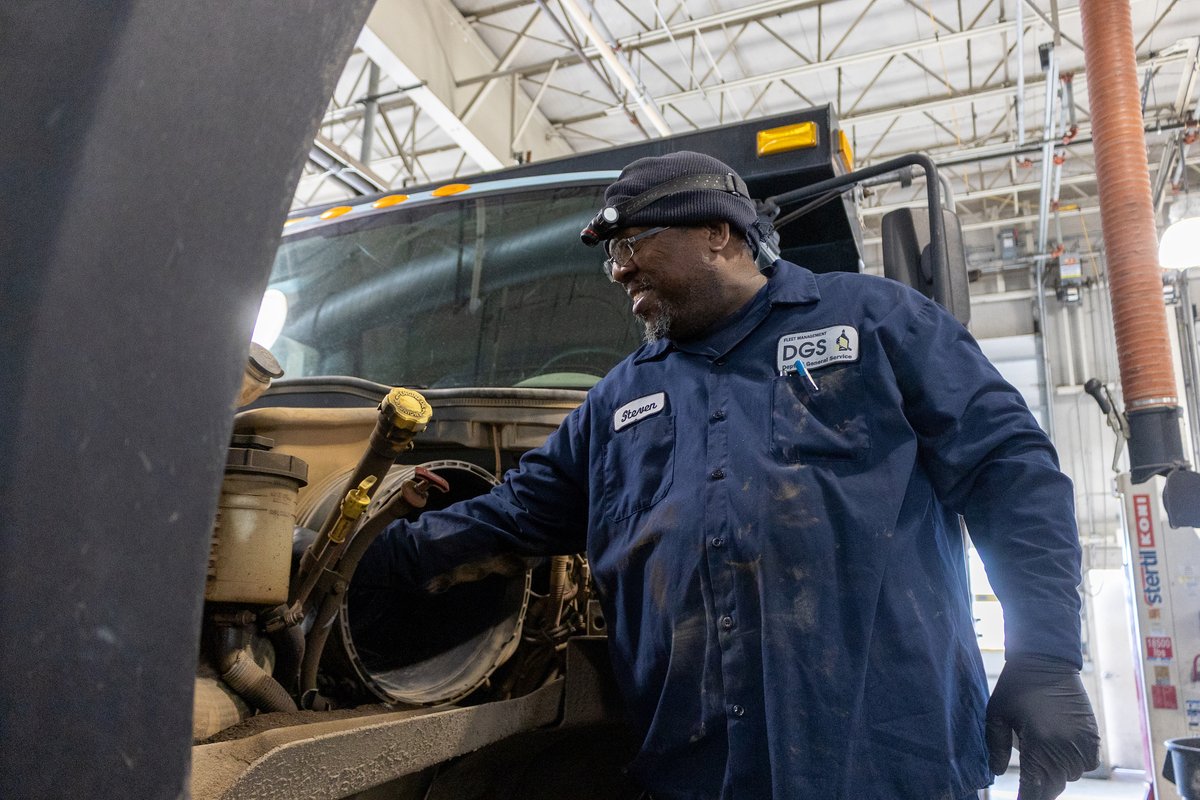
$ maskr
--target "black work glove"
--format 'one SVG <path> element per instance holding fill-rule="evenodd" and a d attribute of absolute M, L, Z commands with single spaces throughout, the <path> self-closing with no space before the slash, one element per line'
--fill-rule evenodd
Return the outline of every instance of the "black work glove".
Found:
<path fill-rule="evenodd" d="M 439 594 L 457 585 L 481 580 L 492 575 L 501 575 L 507 577 L 515 577 L 538 565 L 540 559 L 523 557 L 515 554 L 502 553 L 483 560 L 462 564 L 443 574 L 436 576 L 425 584 L 424 589 L 429 594 Z"/>
<path fill-rule="evenodd" d="M 1011 755 L 1014 731 L 1019 739 L 1020 773 L 1018 800 L 1054 800 L 1065 788 L 1066 782 L 1078 780 L 1084 771 L 1097 769 L 1099 759 L 1099 735 L 1091 706 L 1076 669 L 1067 662 L 1045 656 L 1021 655 L 1007 660 L 989 701 L 986 716 L 986 737 L 991 771 L 998 776 L 1006 771 Z"/>

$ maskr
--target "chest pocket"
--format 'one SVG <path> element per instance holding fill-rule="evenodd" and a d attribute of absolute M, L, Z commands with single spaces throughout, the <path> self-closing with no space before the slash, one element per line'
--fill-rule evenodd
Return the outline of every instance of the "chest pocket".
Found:
<path fill-rule="evenodd" d="M 673 481 L 673 468 L 675 444 L 675 429 L 673 415 L 661 414 L 644 420 L 614 433 L 605 447 L 603 462 L 604 494 L 605 507 L 614 520 L 624 519 L 657 503 L 667 494 Z"/>
<path fill-rule="evenodd" d="M 813 373 L 820 390 L 812 394 L 803 379 L 793 375 L 777 377 L 773 382 L 771 437 L 772 455 L 778 460 L 789 463 L 860 460 L 870 449 L 869 423 L 866 415 L 867 399 L 859 364 L 855 363 L 818 370 Z"/>

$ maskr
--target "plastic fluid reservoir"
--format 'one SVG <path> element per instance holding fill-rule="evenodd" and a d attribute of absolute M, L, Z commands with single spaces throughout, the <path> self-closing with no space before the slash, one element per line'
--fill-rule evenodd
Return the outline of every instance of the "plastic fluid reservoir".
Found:
<path fill-rule="evenodd" d="M 293 535 L 298 490 L 307 483 L 307 463 L 295 457 L 272 451 L 273 441 L 260 436 L 234 435 L 229 451 L 211 546 L 205 596 L 206 601 L 264 604 L 285 603 L 288 597 Z"/>

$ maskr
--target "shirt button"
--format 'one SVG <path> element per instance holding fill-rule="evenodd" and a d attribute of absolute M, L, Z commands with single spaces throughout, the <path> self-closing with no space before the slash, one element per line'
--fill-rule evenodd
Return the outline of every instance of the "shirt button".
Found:
<path fill-rule="evenodd" d="M 734 620 L 731 615 L 726 615 L 721 618 L 720 623 L 721 627 L 727 631 L 733 629 L 734 625 Z"/>
<path fill-rule="evenodd" d="M 721 469 L 715 469 L 710 475 L 711 478 L 715 480 L 720 480 L 725 478 L 725 472 Z"/>
<path fill-rule="evenodd" d="M 726 413 L 722 410 L 718 410 L 713 413 L 711 419 L 717 421 L 722 420 L 726 418 Z"/>
<path fill-rule="evenodd" d="M 743 706 L 735 704 L 730 707 L 730 713 L 735 717 L 741 717 L 745 715 L 745 710 Z"/>
<path fill-rule="evenodd" d="M 727 362 L 723 359 L 715 361 L 716 366 L 724 366 Z"/>
<path fill-rule="evenodd" d="M 711 546 L 715 548 L 722 548 L 725 544 L 725 538 L 718 536 L 711 539 Z"/>

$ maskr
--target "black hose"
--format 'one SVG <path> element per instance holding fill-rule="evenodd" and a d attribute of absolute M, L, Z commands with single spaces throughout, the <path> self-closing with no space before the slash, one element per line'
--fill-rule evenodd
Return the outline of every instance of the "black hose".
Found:
<path fill-rule="evenodd" d="M 276 661 L 273 676 L 289 693 L 295 693 L 305 649 L 305 640 L 303 631 L 299 625 L 285 627 L 270 634 L 270 639 L 275 650 Z"/>
<path fill-rule="evenodd" d="M 341 557 L 333 568 L 333 577 L 327 571 L 313 593 L 319 600 L 318 611 L 305 642 L 300 677 L 300 696 L 316 689 L 319 664 L 335 618 L 342 605 L 342 592 L 331 591 L 333 581 L 339 581 L 347 588 L 359 562 L 372 542 L 393 521 L 414 510 L 403 498 L 404 490 L 398 489 L 379 510 L 364 521 L 359 529 L 352 534 Z"/>

